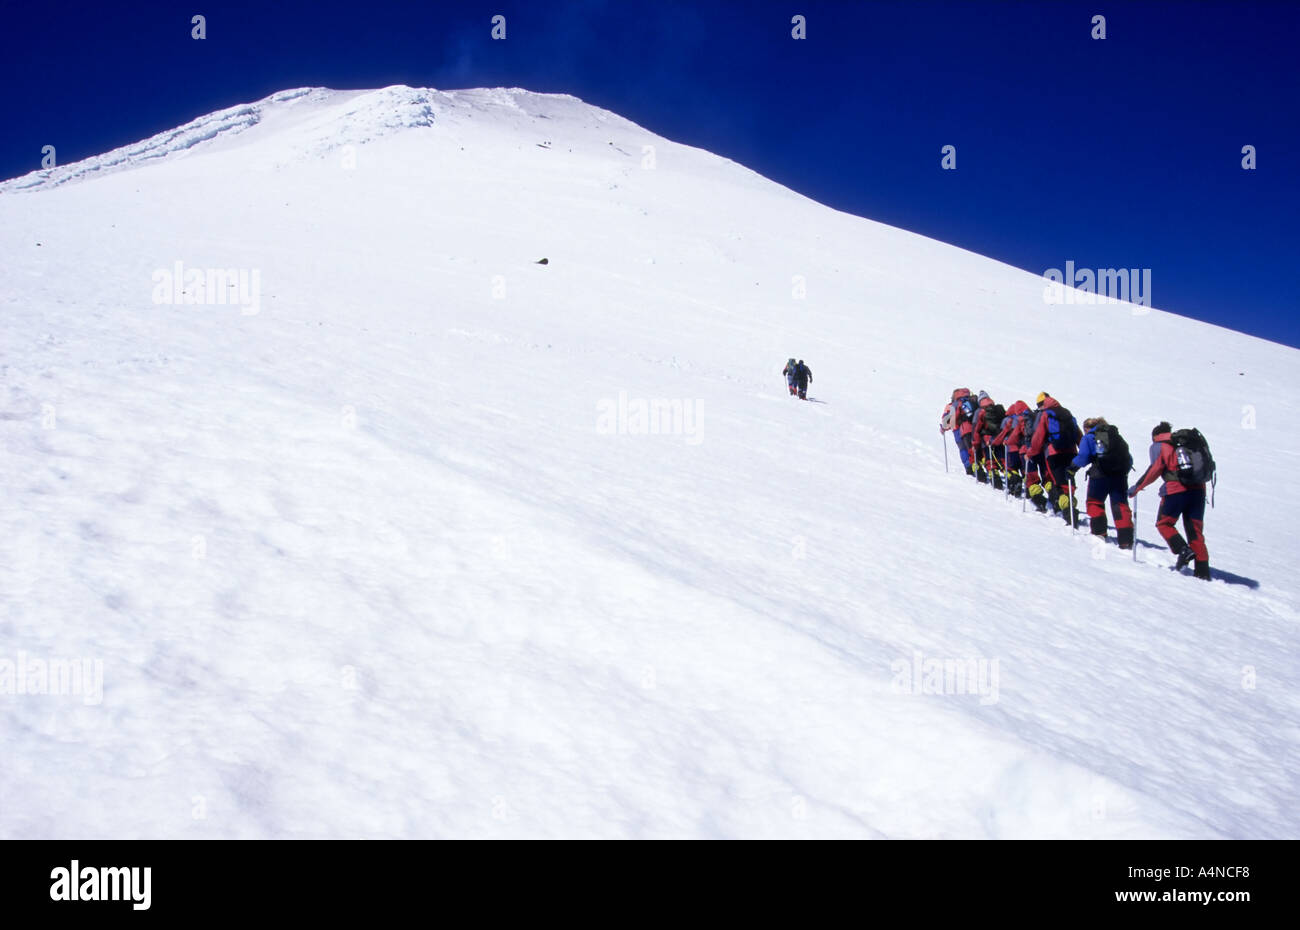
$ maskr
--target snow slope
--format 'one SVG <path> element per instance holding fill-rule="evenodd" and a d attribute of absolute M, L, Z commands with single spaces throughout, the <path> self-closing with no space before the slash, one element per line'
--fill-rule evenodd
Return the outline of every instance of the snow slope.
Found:
<path fill-rule="evenodd" d="M 1300 837 L 1300 601 L 1291 484 L 1300 455 L 1297 352 L 1172 315 L 1121 305 L 1046 307 L 1041 279 L 965 251 L 828 209 L 709 153 L 676 144 L 574 98 L 514 90 L 434 91 L 397 87 L 371 92 L 287 91 L 88 161 L 0 184 L 0 740 L 0 837 L 576 836 L 581 837 Z M 1199 426 L 1211 439 L 1222 479 L 1206 530 L 1216 582 L 1173 575 L 1164 547 L 1141 546 L 1139 565 L 944 469 L 936 418 L 959 383 L 1008 402 L 1047 389 L 1082 417 L 1102 413 L 1123 429 L 1140 457 L 1156 420 Z M 245 272 L 244 303 L 160 304 L 155 275 L 177 264 Z M 102 662 L 102 696 L 17 693 L 20 662 Z M 985 694 L 922 693 L 900 678 L 915 660 L 987 661 Z M 779 370 L 792 353 L 811 364 L 815 404 L 789 400 Z M 646 401 L 677 402 L 683 417 L 645 435 L 636 412 Z M 1154 490 L 1139 497 L 1139 539 L 1153 544 Z"/>

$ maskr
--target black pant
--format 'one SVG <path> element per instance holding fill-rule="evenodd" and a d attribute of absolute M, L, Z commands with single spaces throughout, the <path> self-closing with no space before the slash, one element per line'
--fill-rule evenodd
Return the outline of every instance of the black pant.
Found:
<path fill-rule="evenodd" d="M 1067 470 L 1073 458 L 1073 453 L 1057 453 L 1046 456 L 1046 464 L 1053 486 L 1050 502 L 1054 512 L 1065 512 L 1068 516 L 1074 503 L 1070 493 L 1069 484 L 1070 480 Z"/>

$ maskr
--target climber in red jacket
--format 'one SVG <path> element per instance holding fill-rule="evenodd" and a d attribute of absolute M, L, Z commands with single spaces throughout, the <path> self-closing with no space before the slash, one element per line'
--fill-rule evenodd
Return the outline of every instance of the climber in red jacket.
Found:
<path fill-rule="evenodd" d="M 1178 479 L 1179 469 L 1177 457 L 1172 440 L 1172 431 L 1167 423 L 1161 423 L 1153 432 L 1153 442 L 1160 446 L 1159 455 L 1128 493 L 1131 498 L 1158 479 L 1164 479 L 1163 496 L 1155 526 L 1176 557 L 1175 569 L 1181 569 L 1194 560 L 1194 577 L 1211 581 L 1207 548 L 1203 531 L 1206 496 L 1205 483 L 1184 484 Z M 1186 539 L 1176 529 L 1180 515 L 1183 520 Z"/>
<path fill-rule="evenodd" d="M 1069 410 L 1045 392 L 1041 392 L 1035 400 L 1040 411 L 1027 454 L 1031 460 L 1044 453 L 1047 480 L 1042 484 L 1030 488 L 1031 496 L 1047 495 L 1054 513 L 1062 516 L 1067 523 L 1077 520 L 1077 506 L 1070 494 L 1067 469 L 1076 453 L 1080 431 L 1076 420 Z"/>

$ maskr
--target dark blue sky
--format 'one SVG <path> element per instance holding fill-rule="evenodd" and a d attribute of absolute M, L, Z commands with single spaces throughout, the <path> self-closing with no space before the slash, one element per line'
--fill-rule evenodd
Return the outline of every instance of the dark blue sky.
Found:
<path fill-rule="evenodd" d="M 445 88 L 500 85 L 570 93 L 625 116 L 659 134 L 722 154 L 830 206 L 937 238 L 1038 273 L 1071 260 L 1080 268 L 1151 268 L 1153 305 L 1300 347 L 1297 244 L 1300 219 L 1300 2 L 867 2 L 863 0 L 519 0 L 515 2 L 347 2 L 284 0 L 102 4 L 0 0 L 0 177 L 37 169 L 43 144 L 54 144 L 63 164 L 139 139 L 211 111 L 294 86 L 375 87 L 398 83 Z M 957 146 L 957 171 L 940 171 L 940 147 Z M 790 20 L 796 12 L 807 17 L 808 40 L 793 41 Z M 207 16 L 207 41 L 189 38 L 193 13 Z M 507 16 L 507 41 L 490 40 L 490 18 Z M 1091 40 L 1091 17 L 1107 16 L 1107 39 Z M 1241 170 L 1241 148 L 1257 148 L 1258 169 Z"/>

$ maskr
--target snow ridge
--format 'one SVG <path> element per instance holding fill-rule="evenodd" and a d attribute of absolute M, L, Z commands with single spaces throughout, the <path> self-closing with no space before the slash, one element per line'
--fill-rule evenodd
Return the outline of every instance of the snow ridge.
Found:
<path fill-rule="evenodd" d="M 317 158 L 346 145 L 361 145 L 392 134 L 432 128 L 440 112 L 459 111 L 468 115 L 493 113 L 498 121 L 505 113 L 522 120 L 552 119 L 557 110 L 600 124 L 634 126 L 629 122 L 566 94 L 540 94 L 519 88 L 501 88 L 448 91 L 397 85 L 374 90 L 344 91 L 320 87 L 304 87 L 277 92 L 261 100 L 229 107 L 197 118 L 181 126 L 99 155 L 49 169 L 40 169 L 0 184 L 0 193 L 18 193 L 55 188 L 71 183 L 211 150 L 215 143 L 245 137 L 268 122 L 284 122 L 295 116 L 304 123 L 275 162 L 277 166 L 306 158 Z"/>
<path fill-rule="evenodd" d="M 177 128 L 159 133 L 142 141 L 118 148 L 101 155 L 48 169 L 42 169 L 0 184 L 0 192 L 16 192 L 51 188 L 92 176 L 138 166 L 154 160 L 182 154 L 220 137 L 237 135 L 259 124 L 267 107 L 309 98 L 320 89 L 301 88 L 276 93 L 258 102 L 233 106 L 198 118 Z"/>

